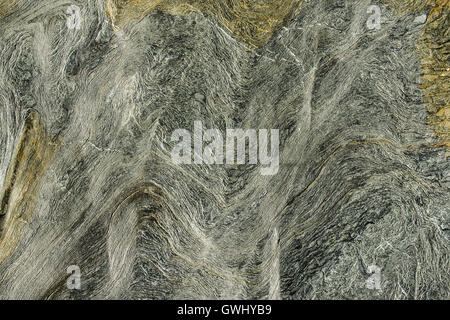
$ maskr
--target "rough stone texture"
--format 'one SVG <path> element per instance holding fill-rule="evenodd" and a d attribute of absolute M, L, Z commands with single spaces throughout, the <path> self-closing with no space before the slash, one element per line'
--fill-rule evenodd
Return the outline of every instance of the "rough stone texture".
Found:
<path fill-rule="evenodd" d="M 281 11 L 274 1 L 228 1 L 219 8 L 210 1 L 122 1 L 0 0 L 0 299 L 212 299 L 449 299 L 449 199 L 448 124 L 449 18 L 448 1 L 285 1 Z M 258 165 L 175 165 L 171 159 L 171 133 L 180 127 L 192 131 L 194 120 L 201 120 L 205 128 L 280 128 L 280 171 L 274 176 L 261 176 Z M 382 10 L 381 29 L 367 30 L 368 5 L 377 4 Z M 67 269 L 71 264 L 81 267 L 81 290 L 67 290 Z M 67 9 L 71 4 L 81 7 L 82 21 L 79 30 L 66 27 Z M 366 288 L 371 263 L 381 267 L 381 290 Z M 415 18 L 426 15 L 426 22 Z"/>

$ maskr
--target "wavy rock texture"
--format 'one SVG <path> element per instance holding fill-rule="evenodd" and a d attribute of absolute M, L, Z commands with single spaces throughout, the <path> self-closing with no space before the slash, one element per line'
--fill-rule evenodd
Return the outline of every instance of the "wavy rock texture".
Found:
<path fill-rule="evenodd" d="M 107 1 L 1 0 L 0 5 L 0 206 L 0 299 L 449 299 L 449 269 L 448 54 L 449 50 L 448 1 L 281 1 L 175 1 Z M 192 132 L 194 120 L 201 120 L 205 128 L 280 128 L 280 170 L 275 176 L 261 176 L 258 165 L 176 165 L 171 159 L 171 133 L 181 127 Z M 81 290 L 67 289 L 67 266 L 78 265 L 81 271 Z M 66 23 L 68 6 L 79 5 L 82 18 L 79 29 L 69 29 Z M 367 30 L 369 4 L 381 7 L 381 29 Z M 381 268 L 380 290 L 366 287 L 372 263 Z"/>

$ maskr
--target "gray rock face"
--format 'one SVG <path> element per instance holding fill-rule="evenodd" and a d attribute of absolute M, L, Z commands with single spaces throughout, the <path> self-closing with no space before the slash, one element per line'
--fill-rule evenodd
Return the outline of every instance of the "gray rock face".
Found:
<path fill-rule="evenodd" d="M 39 4 L 25 0 L 18 10 L 0 19 L 0 184 L 2 188 L 0 220 L 0 299 L 449 299 L 449 205 L 448 156 L 429 125 L 420 87 L 421 71 L 416 49 L 425 11 L 398 17 L 389 7 L 381 4 L 381 29 L 368 29 L 367 1 L 309 1 L 266 45 L 252 51 L 212 18 L 197 12 L 183 17 L 155 11 L 123 29 L 114 31 L 102 1 L 73 2 L 82 9 L 79 29 L 70 26 L 66 2 L 41 0 Z M 171 157 L 173 132 L 178 128 L 193 132 L 194 121 L 202 121 L 204 129 L 216 128 L 223 132 L 228 128 L 280 129 L 280 166 L 276 175 L 260 175 L 260 165 L 175 164 Z M 81 273 L 81 288 L 70 290 L 67 285 L 67 267 L 77 265 Z"/>

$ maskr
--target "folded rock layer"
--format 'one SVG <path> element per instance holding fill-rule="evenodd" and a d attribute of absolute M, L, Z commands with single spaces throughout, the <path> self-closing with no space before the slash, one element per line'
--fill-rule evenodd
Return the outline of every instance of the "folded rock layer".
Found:
<path fill-rule="evenodd" d="M 448 1 L 384 1 L 375 3 L 381 10 L 380 28 L 368 29 L 370 1 L 218 1 L 127 1 L 111 0 L 77 1 L 24 0 L 12 2 L 0 1 L 0 204 L 0 299 L 445 299 L 449 299 L 448 110 Z M 261 175 L 261 164 L 178 164 L 171 158 L 173 132 L 180 128 L 192 133 L 195 121 L 201 121 L 204 129 L 280 129 L 280 167 L 275 175 Z M 78 266 L 81 272 L 81 288 L 72 290 L 66 284 L 68 266 Z M 371 286 L 375 271 L 380 283 Z"/>

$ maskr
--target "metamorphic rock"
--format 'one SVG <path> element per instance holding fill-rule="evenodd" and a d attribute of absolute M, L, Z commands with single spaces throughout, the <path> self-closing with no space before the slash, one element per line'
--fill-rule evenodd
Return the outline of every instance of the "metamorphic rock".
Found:
<path fill-rule="evenodd" d="M 0 299 L 449 299 L 450 269 L 449 249 L 450 231 L 449 163 L 450 123 L 450 2 L 446 0 L 19 0 L 0 0 Z M 196 122 L 224 133 L 229 129 L 279 131 L 279 167 L 274 174 L 261 175 L 262 162 L 189 163 L 173 161 L 173 133 L 180 129 L 192 133 Z"/>

